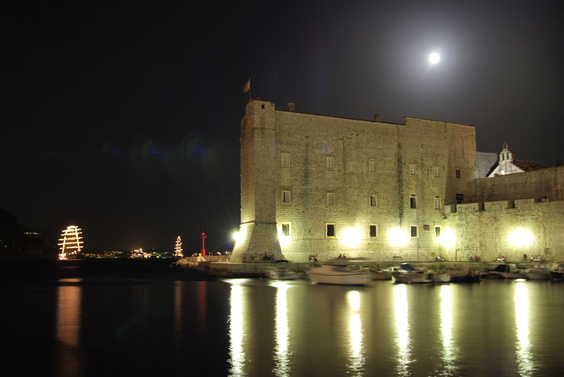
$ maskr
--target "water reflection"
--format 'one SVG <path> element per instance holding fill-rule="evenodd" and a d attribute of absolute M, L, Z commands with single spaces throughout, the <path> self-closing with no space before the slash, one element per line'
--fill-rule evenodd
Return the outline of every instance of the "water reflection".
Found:
<path fill-rule="evenodd" d="M 81 324 L 81 296 L 82 290 L 81 286 L 63 285 L 58 287 L 57 292 L 57 326 L 56 324 L 57 339 L 66 344 L 77 348 L 79 344 L 79 332 Z M 78 283 L 83 279 L 60 279 L 60 283 Z"/>
<path fill-rule="evenodd" d="M 411 345 L 410 332 L 408 320 L 408 305 L 406 285 L 401 284 L 394 287 L 395 315 L 396 322 L 395 324 L 397 337 L 396 342 L 398 349 L 398 362 L 397 371 L 400 376 L 409 376 L 410 374 L 409 366 L 412 361 Z"/>
<path fill-rule="evenodd" d="M 286 282 L 276 282 L 272 284 L 277 288 L 276 301 L 275 332 L 275 336 L 276 342 L 274 358 L 275 362 L 275 367 L 274 372 L 276 376 L 286 377 L 291 375 L 291 371 L 289 355 L 289 333 L 290 333 L 288 321 L 287 291 L 289 287 Z"/>
<path fill-rule="evenodd" d="M 78 285 L 65 285 L 69 283 L 75 284 L 82 282 L 80 277 L 75 279 L 60 279 L 59 282 L 65 284 L 57 287 L 57 305 L 56 328 L 56 338 L 65 346 L 61 347 L 60 359 L 57 365 L 59 369 L 58 374 L 62 376 L 75 376 L 80 375 L 80 355 L 75 352 L 79 347 L 80 338 L 82 299 L 82 287 Z"/>
<path fill-rule="evenodd" d="M 363 344 L 363 331 L 361 318 L 359 313 L 360 307 L 360 293 L 357 291 L 349 291 L 347 294 L 347 298 L 351 312 L 349 319 L 350 349 L 350 360 L 348 364 L 350 371 L 349 373 L 353 373 L 358 376 L 362 375 L 363 367 L 364 369 L 365 360 Z"/>
<path fill-rule="evenodd" d="M 230 360 L 231 367 L 230 371 L 230 376 L 240 376 L 244 375 L 245 355 L 243 350 L 244 338 L 244 334 L 243 330 L 245 323 L 243 312 L 245 306 L 243 300 L 243 286 L 238 282 L 234 282 L 231 286 L 230 301 L 229 329 L 230 337 Z"/>
<path fill-rule="evenodd" d="M 444 285 L 440 287 L 440 306 L 441 334 L 442 348 L 441 357 L 443 361 L 443 366 L 444 370 L 442 375 L 447 376 L 453 376 L 456 368 L 455 365 L 455 349 L 452 338 L 452 293 L 450 285 Z"/>
<path fill-rule="evenodd" d="M 174 288 L 174 315 L 175 343 L 177 346 L 181 344 L 182 336 L 182 286 L 180 281 L 176 281 Z"/>
<path fill-rule="evenodd" d="M 515 287 L 515 312 L 517 336 L 516 355 L 518 370 L 520 375 L 526 377 L 531 376 L 534 369 L 529 330 L 529 307 L 526 282 L 524 281 L 517 281 Z"/>

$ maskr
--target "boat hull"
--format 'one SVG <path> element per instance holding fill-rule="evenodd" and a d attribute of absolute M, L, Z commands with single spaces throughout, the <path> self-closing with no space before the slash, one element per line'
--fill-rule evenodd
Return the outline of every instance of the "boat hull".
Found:
<path fill-rule="evenodd" d="M 343 285 L 369 285 L 372 280 L 371 274 L 367 271 L 351 271 L 337 267 L 329 266 L 325 266 L 321 267 L 316 267 L 307 272 L 311 281 L 318 284 Z"/>
<path fill-rule="evenodd" d="M 532 269 L 526 272 L 527 279 L 532 280 L 548 280 L 550 277 L 548 271 L 547 271 L 543 269 Z"/>
<path fill-rule="evenodd" d="M 266 277 L 267 277 L 274 280 L 296 280 L 298 277 L 297 273 L 293 271 L 283 271 L 270 270 L 266 271 Z"/>
<path fill-rule="evenodd" d="M 396 274 L 392 277 L 395 283 L 408 284 L 417 284 L 432 283 L 433 279 L 432 274 L 425 272 L 411 272 L 409 273 L 400 274 Z"/>

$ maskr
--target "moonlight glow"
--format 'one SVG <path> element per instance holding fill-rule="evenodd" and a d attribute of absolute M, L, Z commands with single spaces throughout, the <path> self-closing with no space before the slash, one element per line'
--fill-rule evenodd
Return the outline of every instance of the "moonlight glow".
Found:
<path fill-rule="evenodd" d="M 436 52 L 432 52 L 429 56 L 428 58 L 429 62 L 431 65 L 435 65 L 435 64 L 439 63 L 440 59 L 441 59 L 440 55 Z"/>

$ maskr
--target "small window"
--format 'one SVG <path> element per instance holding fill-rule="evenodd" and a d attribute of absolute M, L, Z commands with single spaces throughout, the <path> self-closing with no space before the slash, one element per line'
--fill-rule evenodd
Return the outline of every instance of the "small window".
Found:
<path fill-rule="evenodd" d="M 418 230 L 417 226 L 411 226 L 410 233 L 411 231 L 411 237 L 414 238 L 418 237 Z"/>
<path fill-rule="evenodd" d="M 416 167 L 415 164 L 410 164 L 409 167 L 410 175 L 415 175 L 416 171 Z"/>
<path fill-rule="evenodd" d="M 377 237 L 377 225 L 370 225 L 370 237 L 373 238 Z"/>
<path fill-rule="evenodd" d="M 327 157 L 326 158 L 326 169 L 329 170 L 334 170 L 334 157 L 330 156 L 329 156 Z"/>
<path fill-rule="evenodd" d="M 434 201 L 434 209 L 436 210 L 440 210 L 441 206 L 440 196 L 439 198 L 439 196 L 435 196 Z"/>
<path fill-rule="evenodd" d="M 289 204 L 291 200 L 291 192 L 288 190 L 283 190 L 282 193 L 282 203 Z"/>
<path fill-rule="evenodd" d="M 290 165 L 290 153 L 286 152 L 282 152 L 281 155 L 281 165 L 284 167 L 289 167 Z"/>
<path fill-rule="evenodd" d="M 333 193 L 327 193 L 327 205 L 330 206 L 334 206 L 335 204 L 335 194 Z"/>
<path fill-rule="evenodd" d="M 335 237 L 335 225 L 333 224 L 326 224 L 326 236 L 329 237 Z"/>
<path fill-rule="evenodd" d="M 412 209 L 416 209 L 417 207 L 416 199 L 415 195 L 411 195 L 410 198 L 410 202 L 409 202 L 411 210 Z"/>
<path fill-rule="evenodd" d="M 433 167 L 433 173 L 434 177 L 439 177 L 439 167 Z"/>
<path fill-rule="evenodd" d="M 281 226 L 281 232 L 283 236 L 288 237 L 290 236 L 290 223 L 282 223 Z"/>
<path fill-rule="evenodd" d="M 377 206 L 377 196 L 375 195 L 370 195 L 370 206 L 374 207 Z"/>
<path fill-rule="evenodd" d="M 375 162 L 374 160 L 370 160 L 369 163 L 369 172 L 374 172 L 376 171 L 376 167 Z"/>
<path fill-rule="evenodd" d="M 440 237 L 441 231 L 441 227 L 439 226 L 435 226 L 435 237 L 438 238 Z"/>
<path fill-rule="evenodd" d="M 461 178 L 461 173 L 459 169 L 456 169 L 455 174 L 457 179 Z"/>

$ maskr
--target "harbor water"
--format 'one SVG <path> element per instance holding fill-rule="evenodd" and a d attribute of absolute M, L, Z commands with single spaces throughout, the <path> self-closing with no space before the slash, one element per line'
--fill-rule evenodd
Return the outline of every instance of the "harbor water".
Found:
<path fill-rule="evenodd" d="M 306 280 L 280 281 L 265 279 L 204 279 L 152 270 L 85 268 L 79 263 L 62 264 L 53 271 L 42 266 L 28 267 L 18 275 L 17 269 L 4 267 L 0 295 L 0 334 L 3 343 L 2 368 L 4 376 L 302 376 L 550 376 L 561 375 L 563 365 L 561 348 L 564 337 L 564 282 L 483 279 L 478 283 L 434 285 L 400 285 L 378 280 L 368 287 L 317 285 Z"/>

